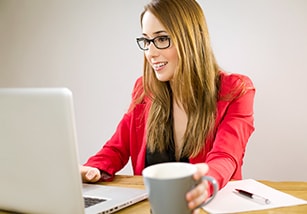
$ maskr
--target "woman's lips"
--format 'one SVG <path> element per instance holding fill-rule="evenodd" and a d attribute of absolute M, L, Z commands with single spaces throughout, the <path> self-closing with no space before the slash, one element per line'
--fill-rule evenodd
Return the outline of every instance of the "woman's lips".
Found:
<path fill-rule="evenodd" d="M 156 63 L 152 64 L 152 67 L 155 69 L 153 70 L 159 71 L 163 69 L 167 63 L 168 62 L 158 62 L 160 63 Z"/>

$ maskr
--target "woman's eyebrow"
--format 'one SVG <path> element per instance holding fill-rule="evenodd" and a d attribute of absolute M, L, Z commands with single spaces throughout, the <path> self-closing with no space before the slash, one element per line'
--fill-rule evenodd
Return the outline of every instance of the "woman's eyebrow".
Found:
<path fill-rule="evenodd" d="M 161 31 L 157 31 L 152 34 L 154 35 L 158 35 L 162 34 L 167 33 L 166 31 L 162 30 Z M 142 35 L 148 37 L 148 35 L 146 33 L 142 33 Z"/>

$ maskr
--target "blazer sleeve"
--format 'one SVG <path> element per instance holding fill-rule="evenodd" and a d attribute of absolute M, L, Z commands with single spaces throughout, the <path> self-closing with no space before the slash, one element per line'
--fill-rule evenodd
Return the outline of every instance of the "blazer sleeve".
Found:
<path fill-rule="evenodd" d="M 138 137 L 135 131 L 135 122 L 133 118 L 134 111 L 132 111 L 135 107 L 135 101 L 139 95 L 142 88 L 142 79 L 138 78 L 134 86 L 132 93 L 132 100 L 128 112 L 124 114 L 124 115 L 118 125 L 115 132 L 111 138 L 107 141 L 97 153 L 90 157 L 84 165 L 93 167 L 97 168 L 101 171 L 102 175 L 107 175 L 108 180 L 112 180 L 115 173 L 123 168 L 127 163 L 131 155 L 131 151 L 132 142 L 135 142 Z M 132 151 L 133 155 L 138 150 L 135 148 L 136 151 Z M 141 147 L 136 145 L 135 147 Z"/>
<path fill-rule="evenodd" d="M 218 104 L 218 113 L 215 138 L 212 142 L 211 149 L 207 154 L 206 161 L 209 167 L 208 175 L 215 177 L 219 184 L 220 188 L 224 187 L 230 179 L 242 179 L 242 167 L 246 146 L 249 139 L 254 130 L 254 112 L 253 108 L 254 104 L 255 89 L 252 82 L 248 77 L 241 75 L 231 75 L 225 77 L 221 90 L 222 92 Z"/>
<path fill-rule="evenodd" d="M 129 159 L 130 151 L 129 140 L 130 136 L 129 131 L 130 129 L 129 124 L 129 114 L 125 114 L 122 119 L 118 125 L 116 130 L 112 137 L 107 141 L 97 153 L 90 157 L 84 165 L 93 167 L 97 168 L 103 172 L 109 174 L 112 180 L 113 175 L 125 166 Z"/>

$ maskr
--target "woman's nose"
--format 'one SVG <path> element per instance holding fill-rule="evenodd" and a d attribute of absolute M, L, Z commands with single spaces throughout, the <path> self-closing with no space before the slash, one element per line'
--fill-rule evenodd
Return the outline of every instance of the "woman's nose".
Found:
<path fill-rule="evenodd" d="M 153 43 L 150 43 L 148 47 L 148 50 L 146 51 L 146 55 L 150 57 L 153 57 L 159 55 L 159 49 L 157 49 Z"/>

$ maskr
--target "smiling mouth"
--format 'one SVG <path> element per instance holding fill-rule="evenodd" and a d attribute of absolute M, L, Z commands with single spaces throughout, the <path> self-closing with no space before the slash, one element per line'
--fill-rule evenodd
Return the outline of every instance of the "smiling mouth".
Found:
<path fill-rule="evenodd" d="M 161 63 L 153 64 L 153 68 L 156 70 L 157 70 L 166 65 L 167 63 L 168 62 L 165 62 Z"/>

